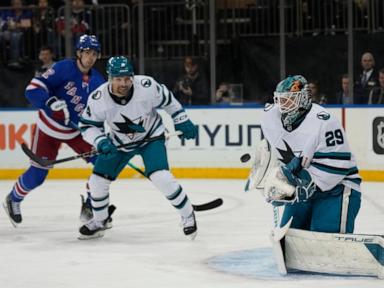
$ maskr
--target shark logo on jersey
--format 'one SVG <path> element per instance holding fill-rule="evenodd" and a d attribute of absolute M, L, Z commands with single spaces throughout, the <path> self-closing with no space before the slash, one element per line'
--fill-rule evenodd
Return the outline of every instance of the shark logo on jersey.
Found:
<path fill-rule="evenodd" d="M 286 150 L 281 149 L 277 148 L 276 148 L 280 154 L 282 158 L 280 159 L 279 160 L 284 163 L 287 164 L 295 157 L 297 156 L 293 151 L 287 142 L 283 140 L 284 144 L 285 144 L 285 148 Z M 298 153 L 298 158 L 301 154 L 301 150 L 300 152 L 296 152 L 297 155 Z"/>
<path fill-rule="evenodd" d="M 151 84 L 152 84 L 150 79 L 143 79 L 142 78 L 141 83 L 142 86 L 147 88 L 151 86 Z"/>
<path fill-rule="evenodd" d="M 326 120 L 330 119 L 330 114 L 324 111 L 321 112 L 320 111 L 317 115 L 317 119 L 318 118 L 322 120 Z"/>
<path fill-rule="evenodd" d="M 113 129 L 116 131 L 120 133 L 127 134 L 129 138 L 133 138 L 133 134 L 136 132 L 141 132 L 139 133 L 145 132 L 145 130 L 143 126 L 144 120 L 141 119 L 141 117 L 132 121 L 129 118 L 122 114 L 120 114 L 124 120 L 124 122 L 113 122 L 113 123 L 118 129 L 119 130 Z M 133 121 L 139 122 L 136 124 Z"/>

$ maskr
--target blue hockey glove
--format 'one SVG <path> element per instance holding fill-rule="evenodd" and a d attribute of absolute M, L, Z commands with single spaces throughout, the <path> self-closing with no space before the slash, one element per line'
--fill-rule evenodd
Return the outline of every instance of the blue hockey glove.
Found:
<path fill-rule="evenodd" d="M 109 138 L 103 138 L 97 145 L 97 151 L 101 153 L 102 154 L 107 155 L 111 155 L 117 152 L 117 148 L 112 142 Z"/>
<path fill-rule="evenodd" d="M 189 119 L 187 115 L 184 110 L 180 110 L 172 115 L 172 116 L 176 131 L 181 131 L 183 134 L 178 137 L 181 139 L 192 139 L 196 138 L 197 134 L 197 129 L 195 125 Z"/>

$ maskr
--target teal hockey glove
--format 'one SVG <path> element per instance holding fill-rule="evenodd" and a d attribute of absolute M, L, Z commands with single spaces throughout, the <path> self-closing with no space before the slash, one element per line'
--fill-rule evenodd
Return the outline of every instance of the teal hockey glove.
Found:
<path fill-rule="evenodd" d="M 97 151 L 101 153 L 101 154 L 110 155 L 111 155 L 117 152 L 117 148 L 112 142 L 109 138 L 105 138 L 101 140 L 100 140 L 98 144 L 97 145 Z"/>
<path fill-rule="evenodd" d="M 197 129 L 196 127 L 188 117 L 184 110 L 179 110 L 172 115 L 172 118 L 175 126 L 175 130 L 177 131 L 181 131 L 183 134 L 178 137 L 181 139 L 193 139 L 197 137 Z"/>

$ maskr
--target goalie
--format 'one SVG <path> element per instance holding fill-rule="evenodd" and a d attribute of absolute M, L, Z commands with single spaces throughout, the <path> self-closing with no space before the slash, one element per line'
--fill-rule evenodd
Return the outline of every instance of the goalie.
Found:
<path fill-rule="evenodd" d="M 245 190 L 254 189 L 260 190 L 268 202 L 275 206 L 284 205 L 284 210 L 279 227 L 285 226 L 292 217 L 291 228 L 330 233 L 353 233 L 355 219 L 359 211 L 361 199 L 360 186 L 361 181 L 353 154 L 351 153 L 345 133 L 339 122 L 321 106 L 311 103 L 311 98 L 306 79 L 299 75 L 288 77 L 278 84 L 274 93 L 274 104 L 265 107 L 262 123 L 262 130 L 266 140 L 262 141 L 257 149 L 254 164 Z"/>

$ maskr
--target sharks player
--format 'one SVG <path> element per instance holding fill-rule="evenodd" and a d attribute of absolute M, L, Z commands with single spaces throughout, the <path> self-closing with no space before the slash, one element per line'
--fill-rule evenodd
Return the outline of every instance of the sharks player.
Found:
<path fill-rule="evenodd" d="M 189 236 L 193 239 L 196 235 L 197 229 L 194 211 L 190 201 L 184 191 L 169 170 L 164 138 L 153 141 L 149 139 L 162 135 L 165 129 L 161 118 L 156 109 L 161 108 L 171 115 L 175 126 L 175 130 L 183 133 L 180 137 L 191 140 L 197 136 L 197 129 L 188 117 L 181 105 L 164 85 L 158 83 L 151 77 L 140 75 L 134 75 L 133 69 L 128 59 L 121 56 L 110 58 L 107 64 L 108 82 L 102 85 L 89 97 L 87 106 L 79 120 L 83 138 L 91 144 L 101 153 L 96 162 L 89 181 L 94 218 L 79 229 L 79 239 L 95 238 L 104 236 L 105 223 L 108 218 L 109 191 L 111 182 L 115 180 L 131 158 L 135 155 L 140 155 L 144 161 L 146 175 L 178 211 L 182 219 L 183 231 L 185 235 Z M 116 145 L 132 143 L 129 147 L 117 150 Z M 108 125 L 111 131 L 109 135 L 105 134 L 104 124 Z"/>
<path fill-rule="evenodd" d="M 33 78 L 26 89 L 25 96 L 34 107 L 39 109 L 37 123 L 32 139 L 31 148 L 33 152 L 41 158 L 56 159 L 61 143 L 65 143 L 78 153 L 90 151 L 93 147 L 83 140 L 79 131 L 73 126 L 77 125 L 80 114 L 86 106 L 88 95 L 106 80 L 92 67 L 100 56 L 101 48 L 100 44 L 95 36 L 83 35 L 79 39 L 76 45 L 76 59 L 68 59 L 57 62 L 54 66 L 38 77 Z M 7 195 L 4 206 L 13 225 L 21 224 L 22 218 L 20 204 L 31 191 L 43 183 L 51 167 L 42 167 L 31 161 L 31 166 L 19 177 L 11 192 Z M 85 159 L 92 162 L 96 159 Z"/>
<path fill-rule="evenodd" d="M 277 169 L 271 169 L 265 180 L 264 195 L 272 205 L 284 205 L 284 212 L 279 226 L 284 226 L 293 217 L 291 227 L 299 229 L 321 232 L 342 233 L 352 233 L 354 229 L 354 222 L 359 210 L 361 200 L 360 185 L 361 181 L 353 154 L 352 154 L 344 131 L 337 119 L 320 106 L 311 102 L 311 98 L 306 79 L 299 75 L 288 77 L 279 83 L 274 94 L 274 105 L 266 106 L 262 122 L 262 131 L 271 148 L 272 153 L 282 162 Z"/>

